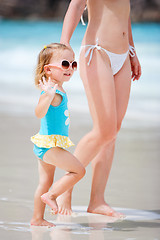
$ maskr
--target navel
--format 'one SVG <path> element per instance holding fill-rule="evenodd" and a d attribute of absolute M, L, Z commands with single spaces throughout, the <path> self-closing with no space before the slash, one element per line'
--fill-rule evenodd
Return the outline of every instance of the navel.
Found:
<path fill-rule="evenodd" d="M 123 33 L 123 37 L 125 37 L 126 33 L 124 31 Z"/>

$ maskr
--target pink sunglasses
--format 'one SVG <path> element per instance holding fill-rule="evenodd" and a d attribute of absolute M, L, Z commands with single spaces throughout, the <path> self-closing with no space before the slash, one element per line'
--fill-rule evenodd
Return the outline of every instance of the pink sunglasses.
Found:
<path fill-rule="evenodd" d="M 71 66 L 74 71 L 78 70 L 77 69 L 77 62 L 76 61 L 70 62 L 67 60 L 62 60 L 61 63 L 60 68 L 64 70 L 66 70 L 70 68 Z M 48 66 L 55 67 L 59 67 L 57 66 L 52 64 L 48 64 Z"/>

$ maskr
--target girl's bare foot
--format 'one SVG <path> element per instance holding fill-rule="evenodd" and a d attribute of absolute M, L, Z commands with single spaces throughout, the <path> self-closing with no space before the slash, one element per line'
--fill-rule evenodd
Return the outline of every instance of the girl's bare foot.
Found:
<path fill-rule="evenodd" d="M 72 214 L 71 203 L 71 194 L 66 192 L 64 193 L 57 198 L 58 210 L 60 214 L 65 215 L 70 215 Z"/>
<path fill-rule="evenodd" d="M 125 215 L 123 213 L 117 212 L 111 208 L 108 204 L 104 202 L 104 203 L 97 205 L 99 204 L 92 205 L 90 204 L 87 210 L 87 212 L 91 213 L 100 214 L 113 217 L 120 218 L 125 218 Z"/>
<path fill-rule="evenodd" d="M 39 219 L 39 220 L 32 219 L 30 223 L 32 227 L 33 226 L 42 226 L 55 227 L 55 225 L 54 224 L 47 221 L 43 219 Z"/>
<path fill-rule="evenodd" d="M 59 213 L 58 212 L 58 206 L 56 200 L 51 198 L 49 195 L 48 191 L 47 193 L 43 194 L 41 197 L 41 199 L 44 203 L 48 205 L 52 208 L 52 212 L 55 214 Z"/>

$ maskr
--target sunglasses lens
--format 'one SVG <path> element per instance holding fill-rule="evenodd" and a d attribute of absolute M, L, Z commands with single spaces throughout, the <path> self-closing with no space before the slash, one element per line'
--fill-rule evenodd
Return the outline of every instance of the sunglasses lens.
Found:
<path fill-rule="evenodd" d="M 68 61 L 64 60 L 62 62 L 62 68 L 64 69 L 68 69 L 70 65 L 70 63 Z"/>
<path fill-rule="evenodd" d="M 63 60 L 62 63 L 62 68 L 64 69 L 68 69 L 70 66 L 70 62 L 66 60 Z M 74 61 L 72 63 L 72 68 L 73 70 L 77 70 L 77 63 L 78 62 Z"/>
<path fill-rule="evenodd" d="M 73 63 L 72 61 L 72 66 L 73 70 L 76 70 L 77 68 L 77 62 L 75 60 Z"/>

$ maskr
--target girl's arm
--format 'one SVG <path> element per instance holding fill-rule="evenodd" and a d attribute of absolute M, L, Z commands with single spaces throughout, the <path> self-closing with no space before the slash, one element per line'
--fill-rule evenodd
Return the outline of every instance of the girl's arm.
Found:
<path fill-rule="evenodd" d="M 41 95 L 38 103 L 35 110 L 35 115 L 39 118 L 43 118 L 46 114 L 51 103 L 55 96 L 57 85 L 56 83 L 53 87 L 53 85 L 49 79 L 48 82 L 43 79 L 43 84 L 41 80 L 40 81 L 40 86 L 43 91 L 45 91 L 45 93 Z"/>
<path fill-rule="evenodd" d="M 35 114 L 37 118 L 43 118 L 46 114 L 51 103 L 53 99 L 53 97 L 52 96 L 47 94 L 48 93 L 43 93 L 45 94 L 41 95 L 38 103 L 35 109 Z"/>
<path fill-rule="evenodd" d="M 134 51 L 135 55 L 134 57 L 130 57 L 131 68 L 132 72 L 132 77 L 133 81 L 136 80 L 138 80 L 140 78 L 141 74 L 141 66 L 139 62 L 138 58 L 136 54 L 136 51 Z M 133 48 L 134 46 L 133 38 L 132 34 L 131 21 L 130 17 L 129 16 L 128 27 L 128 31 L 129 43 Z"/>
<path fill-rule="evenodd" d="M 81 16 L 83 13 L 87 0 L 72 0 L 70 3 L 64 19 L 62 31 L 61 38 L 60 42 L 64 44 L 69 45 L 70 40 L 74 31 L 80 20 Z"/>

